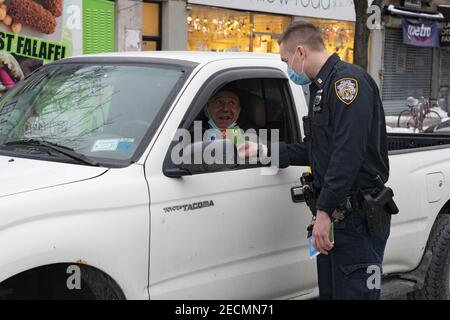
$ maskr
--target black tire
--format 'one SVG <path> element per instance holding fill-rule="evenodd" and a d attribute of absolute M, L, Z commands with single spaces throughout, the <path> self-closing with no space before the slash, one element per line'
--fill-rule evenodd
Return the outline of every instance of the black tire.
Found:
<path fill-rule="evenodd" d="M 126 298 L 121 290 L 118 286 L 110 277 L 103 273 L 95 269 L 87 267 L 87 268 L 82 269 L 82 277 L 95 297 L 96 300 L 126 300 Z"/>
<path fill-rule="evenodd" d="M 409 110 L 404 110 L 399 114 L 397 122 L 397 128 L 403 127 L 405 127 L 400 125 L 406 124 L 406 122 L 410 119 L 412 119 L 412 115 L 410 110 L 408 109 Z"/>
<path fill-rule="evenodd" d="M 418 300 L 450 300 L 450 285 L 449 280 L 450 270 L 449 266 L 450 258 L 450 215 L 446 214 L 440 214 L 437 218 L 432 229 L 432 232 L 427 246 L 432 252 L 432 257 L 431 262 L 426 274 L 425 279 L 424 286 L 421 290 L 414 292 L 408 296 L 408 298 Z"/>
<path fill-rule="evenodd" d="M 34 269 L 25 272 L 9 279 L 0 284 L 0 300 L 126 300 L 125 296 L 115 281 L 101 271 L 86 265 L 78 265 L 81 273 L 81 288 L 70 290 L 67 285 L 69 275 L 67 272 L 69 264 L 56 264 L 48 266 Z"/>

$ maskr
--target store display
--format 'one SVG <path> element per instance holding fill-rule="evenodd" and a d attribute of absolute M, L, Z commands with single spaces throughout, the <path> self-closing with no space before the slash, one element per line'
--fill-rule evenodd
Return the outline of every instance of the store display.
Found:
<path fill-rule="evenodd" d="M 268 52 L 277 53 L 279 49 L 277 42 L 279 36 L 287 25 L 293 20 L 290 17 L 260 14 L 200 6 L 192 6 L 187 18 L 188 30 L 188 50 L 199 51 L 235 52 L 233 51 L 246 52 L 252 51 L 257 52 Z"/>
<path fill-rule="evenodd" d="M 352 22 L 332 20 L 326 20 L 318 19 L 306 18 L 302 19 L 309 22 L 315 25 L 320 31 L 324 40 L 326 48 L 329 53 L 337 53 L 342 60 L 352 63 L 353 61 L 354 38 L 355 28 L 355 24 Z"/>
<path fill-rule="evenodd" d="M 188 50 L 195 51 L 214 51 L 223 52 L 228 51 L 274 53 L 279 53 L 278 39 L 282 33 L 292 21 L 293 17 L 278 15 L 248 12 L 196 5 L 192 5 L 187 18 L 188 32 Z M 323 36 L 326 48 L 331 53 L 336 52 L 343 60 L 353 63 L 353 44 L 355 29 L 354 22 L 309 18 L 300 18 L 312 23 L 320 30 Z"/>

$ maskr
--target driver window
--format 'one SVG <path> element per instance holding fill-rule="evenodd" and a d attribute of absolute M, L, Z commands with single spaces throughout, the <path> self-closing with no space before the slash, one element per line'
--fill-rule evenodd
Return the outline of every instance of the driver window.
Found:
<path fill-rule="evenodd" d="M 202 109 L 197 113 L 193 122 L 188 124 L 189 131 L 193 141 L 197 143 L 200 137 L 201 142 L 224 139 L 231 141 L 233 145 L 237 147 L 247 140 L 265 144 L 270 144 L 273 138 L 277 142 L 283 141 L 289 143 L 295 142 L 298 130 L 298 122 L 288 118 L 291 116 L 288 93 L 287 82 L 282 79 L 243 79 L 224 84 L 218 88 L 210 95 L 207 103 L 199 108 Z M 247 163 L 218 168 L 217 171 L 253 168 L 261 165 Z M 201 134 L 195 134 L 195 130 L 201 129 Z M 207 172 L 216 171 L 212 169 Z"/>

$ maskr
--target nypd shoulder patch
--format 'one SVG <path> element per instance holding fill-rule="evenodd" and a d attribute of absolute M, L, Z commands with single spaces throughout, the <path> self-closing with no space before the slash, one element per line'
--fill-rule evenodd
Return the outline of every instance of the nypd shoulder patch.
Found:
<path fill-rule="evenodd" d="M 347 105 L 349 105 L 355 100 L 358 95 L 358 82 L 356 79 L 352 78 L 344 78 L 337 80 L 335 83 L 335 90 L 336 94 L 340 101 L 341 101 Z"/>

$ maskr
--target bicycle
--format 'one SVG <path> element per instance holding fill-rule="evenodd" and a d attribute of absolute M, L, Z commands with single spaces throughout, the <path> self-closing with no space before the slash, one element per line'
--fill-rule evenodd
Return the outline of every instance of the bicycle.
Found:
<path fill-rule="evenodd" d="M 441 121 L 441 117 L 437 111 L 431 110 L 430 100 L 422 97 L 420 101 L 412 97 L 409 97 L 406 104 L 408 109 L 404 110 L 399 114 L 397 123 L 397 127 L 413 128 L 413 132 L 416 132 L 416 129 L 419 133 L 423 133 L 424 124 L 427 127 L 439 124 Z"/>

